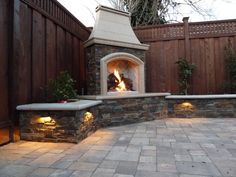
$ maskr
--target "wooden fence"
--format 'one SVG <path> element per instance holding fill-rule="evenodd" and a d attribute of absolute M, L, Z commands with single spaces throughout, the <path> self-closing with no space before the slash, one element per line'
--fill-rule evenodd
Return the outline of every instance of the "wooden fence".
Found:
<path fill-rule="evenodd" d="M 9 48 L 10 42 L 9 38 L 10 34 L 10 17 L 9 19 L 10 11 L 9 13 L 10 5 L 10 0 L 6 1 L 0 1 L 0 81 L 1 85 L 0 90 L 0 144 L 7 142 L 9 139 L 9 129 L 11 125 L 9 119 L 9 102 L 8 95 L 9 97 L 8 90 L 8 68 Z"/>
<path fill-rule="evenodd" d="M 77 87 L 80 93 L 86 89 L 85 66 L 83 42 L 88 39 L 90 31 L 73 16 L 62 6 L 55 0 L 5 0 L 0 2 L 0 81 L 1 85 L 0 92 L 0 128 L 9 127 L 10 121 L 17 122 L 17 117 L 15 113 L 15 109 L 18 104 L 43 101 L 43 93 L 41 89 L 48 83 L 49 79 L 55 78 L 57 74 L 61 71 L 67 70 L 77 82 Z"/>
<path fill-rule="evenodd" d="M 178 75 L 177 66 L 175 63 L 179 58 L 184 57 L 196 65 L 196 68 L 193 75 L 190 92 L 193 94 L 205 94 L 224 93 L 225 91 L 223 88 L 227 79 L 227 75 L 225 71 L 225 53 L 224 49 L 229 40 L 236 48 L 236 20 L 213 21 L 205 22 L 188 23 L 188 18 L 184 18 L 184 23 L 161 25 L 135 28 L 135 32 L 140 41 L 147 44 L 150 44 L 150 49 L 147 53 L 146 64 L 146 87 L 148 92 L 166 92 L 177 93 L 179 92 L 178 81 Z"/>

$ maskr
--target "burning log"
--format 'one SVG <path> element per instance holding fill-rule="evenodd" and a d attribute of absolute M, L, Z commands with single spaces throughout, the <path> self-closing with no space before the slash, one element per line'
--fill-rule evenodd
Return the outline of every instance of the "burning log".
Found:
<path fill-rule="evenodd" d="M 107 83 L 108 89 L 108 91 L 114 91 L 117 89 L 114 89 L 118 86 L 119 82 L 115 75 L 114 74 L 114 73 L 110 74 L 109 74 Z"/>
<path fill-rule="evenodd" d="M 122 73 L 121 75 L 121 79 L 125 84 L 127 90 L 129 91 L 133 91 L 133 83 L 131 79 L 127 78 L 126 79 Z"/>
<path fill-rule="evenodd" d="M 117 78 L 115 74 L 114 73 L 110 73 L 112 74 L 109 74 L 107 82 L 108 90 L 109 91 L 115 91 L 119 90 L 120 85 L 119 87 L 119 85 L 123 82 L 125 86 L 125 90 L 132 91 L 133 91 L 133 84 L 131 79 L 125 77 L 123 73 L 122 75 L 121 73 L 120 78 Z"/>

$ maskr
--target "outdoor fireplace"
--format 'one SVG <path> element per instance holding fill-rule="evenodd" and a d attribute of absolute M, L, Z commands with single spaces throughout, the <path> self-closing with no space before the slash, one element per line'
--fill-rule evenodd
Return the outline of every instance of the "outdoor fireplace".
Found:
<path fill-rule="evenodd" d="M 134 123 L 162 118 L 167 115 L 167 104 L 165 100 L 165 96 L 170 94 L 164 93 L 145 93 L 145 52 L 149 46 L 144 44 L 141 44 L 135 35 L 130 25 L 129 14 L 124 12 L 119 11 L 100 5 L 97 9 L 97 17 L 95 25 L 91 34 L 88 40 L 85 44 L 86 49 L 87 73 L 86 77 L 87 87 L 87 95 L 82 95 L 79 102 L 75 102 L 62 104 L 56 103 L 23 105 L 16 108 L 20 111 L 20 117 L 21 139 L 28 140 L 62 142 L 78 142 L 89 135 L 98 128 L 113 125 L 121 125 L 130 123 Z M 85 80 L 80 80 L 80 82 L 85 82 Z"/>
<path fill-rule="evenodd" d="M 145 44 L 141 44 L 137 38 L 130 24 L 130 14 L 103 6 L 99 6 L 96 10 L 97 13 L 95 25 L 88 40 L 85 44 L 87 57 L 87 94 L 90 95 L 124 95 L 144 93 L 145 91 L 145 76 L 144 72 L 145 68 L 145 52 L 149 46 Z"/>
<path fill-rule="evenodd" d="M 115 53 L 113 53 L 106 56 L 102 58 L 100 62 L 101 72 L 101 94 L 104 95 L 113 95 L 122 93 L 123 94 L 131 94 L 144 93 L 145 89 L 144 88 L 144 62 L 135 56 L 131 54 L 119 52 Z"/>

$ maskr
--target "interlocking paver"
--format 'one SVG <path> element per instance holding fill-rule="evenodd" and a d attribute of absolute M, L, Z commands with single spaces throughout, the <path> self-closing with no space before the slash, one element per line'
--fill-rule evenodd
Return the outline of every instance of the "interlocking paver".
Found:
<path fill-rule="evenodd" d="M 198 162 L 207 163 L 212 163 L 212 162 L 207 156 L 197 155 L 193 155 L 192 158 L 194 162 Z"/>
<path fill-rule="evenodd" d="M 58 169 L 55 171 L 50 175 L 48 176 L 51 177 L 70 177 L 72 175 L 73 171 L 72 170 L 68 170 L 62 169 L 64 170 L 60 169 Z"/>
<path fill-rule="evenodd" d="M 156 163 L 156 157 L 154 156 L 140 156 L 139 162 L 148 163 Z"/>
<path fill-rule="evenodd" d="M 128 175 L 120 174 L 116 174 L 112 177 L 135 177 L 132 175 Z"/>
<path fill-rule="evenodd" d="M 119 161 L 104 160 L 99 166 L 101 168 L 112 169 L 116 169 L 119 163 Z"/>
<path fill-rule="evenodd" d="M 178 174 L 176 173 L 160 172 L 156 172 L 146 171 L 137 171 L 136 175 L 134 176 L 137 177 L 178 177 Z"/>
<path fill-rule="evenodd" d="M 236 119 L 206 119 L 202 118 L 188 119 L 178 119 L 172 118 L 127 125 L 118 127 L 111 127 L 100 129 L 90 136 L 78 144 L 60 143 L 44 143 L 24 141 L 13 143 L 0 147 L 0 177 L 34 177 L 55 176 L 68 177 L 105 177 L 236 177 Z"/>
<path fill-rule="evenodd" d="M 158 161 L 157 166 L 157 170 L 161 172 L 173 172 L 173 173 L 177 172 L 176 166 L 173 160 L 171 163 L 164 163 L 166 162 L 162 163 L 161 162 L 159 163 Z"/>
<path fill-rule="evenodd" d="M 84 171 L 88 171 L 93 172 L 97 168 L 99 164 L 97 163 L 82 162 L 78 161 L 79 162 L 75 162 L 68 168 L 72 170 Z"/>
<path fill-rule="evenodd" d="M 219 160 L 215 161 L 215 164 L 220 171 L 224 176 L 230 176 L 232 177 L 236 176 L 236 159 L 232 160 Z"/>
<path fill-rule="evenodd" d="M 55 170 L 56 172 L 56 169 L 48 168 L 38 168 L 34 170 L 30 175 L 30 177 L 47 177 L 53 173 Z"/>
<path fill-rule="evenodd" d="M 180 177 L 209 177 L 209 176 L 195 175 L 184 174 L 180 174 Z"/>
<path fill-rule="evenodd" d="M 35 169 L 35 167 L 23 165 L 19 165 L 11 164 L 10 165 L 3 167 L 5 168 L 0 169 L 0 176 L 3 177 L 22 177 L 29 176 L 31 172 L 32 173 Z"/>
<path fill-rule="evenodd" d="M 116 169 L 111 169 L 97 168 L 95 172 L 93 173 L 92 177 L 113 177 L 115 170 Z"/>
<path fill-rule="evenodd" d="M 62 159 L 63 160 L 59 160 L 52 164 L 50 167 L 55 168 L 61 169 L 65 169 L 69 167 L 73 162 L 74 161 L 66 161 Z"/>
<path fill-rule="evenodd" d="M 220 176 L 220 172 L 219 171 L 213 164 L 209 163 L 205 163 L 189 162 L 176 162 L 176 166 L 178 171 L 181 173 L 191 174 L 196 175 L 200 175 L 211 176 L 209 175 L 216 176 Z"/>
<path fill-rule="evenodd" d="M 145 137 L 147 138 L 132 138 L 130 142 L 130 144 L 139 145 L 149 145 L 149 138 Z"/>
<path fill-rule="evenodd" d="M 65 155 L 63 154 L 54 154 L 48 153 L 46 154 L 45 154 L 41 156 L 38 158 L 37 158 L 30 163 L 32 166 L 41 167 L 48 167 L 52 165 L 54 163 L 60 159 Z"/>
<path fill-rule="evenodd" d="M 181 155 L 175 154 L 175 160 L 178 161 L 192 161 L 192 159 L 190 155 Z"/>
<path fill-rule="evenodd" d="M 116 169 L 116 173 L 119 174 L 134 175 L 136 171 L 137 167 L 137 162 L 133 162 L 121 161 L 117 167 Z"/>
<path fill-rule="evenodd" d="M 138 165 L 137 170 L 148 171 L 156 171 L 156 165 L 157 164 L 153 163 L 140 162 Z"/>
<path fill-rule="evenodd" d="M 105 159 L 107 160 L 124 161 L 132 161 L 136 162 L 140 159 L 139 158 L 140 153 L 138 152 L 130 152 L 118 151 L 114 150 L 116 151 L 111 151 L 107 156 Z"/>
<path fill-rule="evenodd" d="M 70 177 L 91 177 L 92 173 L 91 171 L 86 171 L 80 170 L 82 171 L 74 171 Z"/>
<path fill-rule="evenodd" d="M 79 160 L 81 161 L 88 162 L 93 162 L 97 163 L 102 162 L 104 158 L 105 158 L 108 153 L 108 151 L 94 150 L 90 150 L 87 152 L 82 156 L 81 156 Z"/>

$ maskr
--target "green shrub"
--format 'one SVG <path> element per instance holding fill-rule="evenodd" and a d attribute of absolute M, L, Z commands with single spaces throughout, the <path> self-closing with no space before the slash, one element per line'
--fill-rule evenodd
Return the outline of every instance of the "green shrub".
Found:
<path fill-rule="evenodd" d="M 193 69 L 194 70 L 196 66 L 194 64 L 190 64 L 189 61 L 188 61 L 184 58 L 180 58 L 176 63 L 178 66 L 179 83 L 180 89 L 180 93 L 183 94 L 187 95 L 188 94 L 188 90 L 190 86 L 190 84 L 189 83 L 193 73 Z"/>
<path fill-rule="evenodd" d="M 226 71 L 229 77 L 229 82 L 226 83 L 226 88 L 230 90 L 230 93 L 236 93 L 236 52 L 232 45 L 232 44 L 229 40 L 228 43 L 226 47 L 225 48 L 225 61 Z"/>
<path fill-rule="evenodd" d="M 72 79 L 70 75 L 67 71 L 62 71 L 57 77 L 57 78 L 50 80 L 48 85 L 46 87 L 46 93 L 48 100 L 49 101 L 51 102 L 66 101 L 66 100 L 76 98 L 77 94 L 77 90 L 75 88 L 74 90 L 75 84 L 75 80 Z"/>

